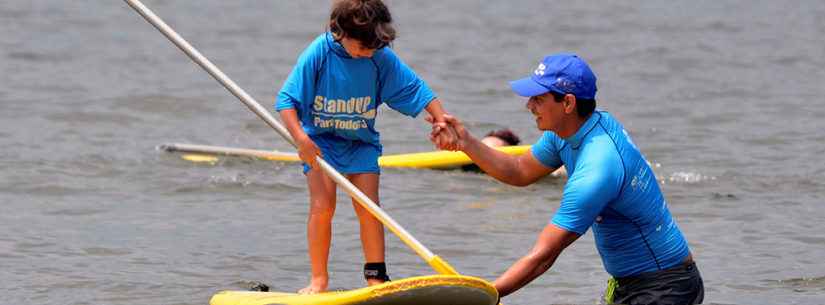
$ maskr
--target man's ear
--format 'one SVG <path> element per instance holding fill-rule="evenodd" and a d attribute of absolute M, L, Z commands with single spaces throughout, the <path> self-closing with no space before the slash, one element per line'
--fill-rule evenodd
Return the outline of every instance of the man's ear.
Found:
<path fill-rule="evenodd" d="M 565 94 L 565 95 L 562 102 L 564 107 L 564 112 L 567 114 L 575 113 L 577 101 L 575 96 L 572 94 Z"/>

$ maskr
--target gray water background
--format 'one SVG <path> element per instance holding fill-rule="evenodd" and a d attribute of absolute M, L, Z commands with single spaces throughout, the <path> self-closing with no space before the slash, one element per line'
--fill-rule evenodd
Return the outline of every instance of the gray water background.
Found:
<path fill-rule="evenodd" d="M 266 281 L 281 291 L 295 291 L 307 283 L 309 266 L 305 248 L 306 186 L 298 165 L 227 157 L 214 164 L 196 164 L 155 148 L 162 143 L 175 142 L 286 150 L 289 145 L 121 1 L 4 0 L 0 4 L 0 286 L 2 304 L 204 304 L 219 290 L 241 289 L 248 280 Z M 495 128 L 510 127 L 531 144 L 539 135 L 522 99 L 511 93 L 506 81 L 526 76 L 544 54 L 574 51 L 589 61 L 599 77 L 599 107 L 619 117 L 654 167 L 675 218 L 686 235 L 705 280 L 707 302 L 726 304 L 825 304 L 825 173 L 825 1 L 389 1 L 400 34 L 394 48 L 441 97 L 449 111 L 466 121 L 476 136 Z M 492 280 L 527 251 L 557 207 L 565 179 L 548 178 L 526 188 L 509 187 L 481 174 L 451 171 L 388 169 L 382 173 L 381 200 L 387 212 L 430 249 L 463 273 Z M 330 1 L 151 1 L 148 5 L 267 108 L 301 51 L 324 27 Z M 508 304 L 596 303 L 607 279 L 589 233 L 564 252 L 552 270 L 506 300 Z M 357 221 L 346 197 L 339 195 L 330 268 L 332 289 L 362 286 Z M 386 154 L 432 150 L 422 118 L 410 119 L 384 107 L 378 119 Z M 431 269 L 396 237 L 388 233 L 388 261 L 393 278 L 432 274 Z"/>

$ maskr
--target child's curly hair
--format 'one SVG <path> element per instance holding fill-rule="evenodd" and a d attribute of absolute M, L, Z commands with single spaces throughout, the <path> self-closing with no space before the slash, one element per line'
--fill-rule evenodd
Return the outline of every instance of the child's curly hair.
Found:
<path fill-rule="evenodd" d="M 381 0 L 338 0 L 333 3 L 330 18 L 329 29 L 335 36 L 337 40 L 345 37 L 354 39 L 358 41 L 365 47 L 371 49 L 379 49 L 389 45 L 395 39 L 396 35 L 395 29 L 391 26 L 392 18 L 388 9 Z"/>

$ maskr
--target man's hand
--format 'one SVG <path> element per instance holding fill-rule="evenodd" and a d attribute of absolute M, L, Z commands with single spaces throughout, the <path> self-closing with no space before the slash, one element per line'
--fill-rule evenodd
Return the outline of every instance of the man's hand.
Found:
<path fill-rule="evenodd" d="M 453 116 L 449 115 L 444 115 L 444 119 L 449 128 L 446 128 L 454 135 L 456 144 L 458 146 L 458 150 L 463 150 L 467 143 L 472 137 L 469 132 L 464 126 L 462 122 L 457 118 Z"/>
<path fill-rule="evenodd" d="M 472 137 L 461 122 L 456 117 L 449 115 L 443 115 L 444 121 L 442 122 L 433 122 L 431 117 L 426 119 L 433 124 L 433 128 L 430 137 L 431 141 L 435 144 L 437 148 L 444 150 L 459 151 L 463 150 L 468 142 Z"/>
<path fill-rule="evenodd" d="M 437 148 L 443 150 L 456 151 L 462 149 L 459 145 L 460 140 L 452 125 L 449 124 L 445 121 L 439 122 L 435 122 L 432 117 L 427 117 L 426 120 L 432 124 L 432 128 L 430 136 L 430 139 Z M 449 117 L 454 119 L 453 117 L 445 114 L 444 116 L 445 120 Z"/>

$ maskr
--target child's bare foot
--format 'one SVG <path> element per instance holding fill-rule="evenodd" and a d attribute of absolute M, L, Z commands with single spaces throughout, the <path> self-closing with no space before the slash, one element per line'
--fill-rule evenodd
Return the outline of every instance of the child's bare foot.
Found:
<path fill-rule="evenodd" d="M 327 291 L 328 282 L 327 278 L 321 278 L 319 279 L 313 278 L 308 286 L 298 291 L 299 294 L 315 294 Z"/>

